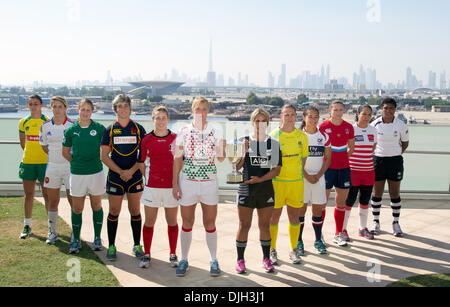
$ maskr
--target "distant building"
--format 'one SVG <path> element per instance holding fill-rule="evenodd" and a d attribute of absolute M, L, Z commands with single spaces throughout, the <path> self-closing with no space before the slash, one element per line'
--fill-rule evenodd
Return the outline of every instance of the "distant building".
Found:
<path fill-rule="evenodd" d="M 450 112 L 450 106 L 434 106 L 433 104 L 431 112 L 432 111 L 433 112 Z"/>
<path fill-rule="evenodd" d="M 135 88 L 128 92 L 132 94 L 141 90 L 145 91 L 150 95 L 166 95 L 171 94 L 177 91 L 185 82 L 163 81 L 136 81 L 128 83 L 135 87 Z"/>

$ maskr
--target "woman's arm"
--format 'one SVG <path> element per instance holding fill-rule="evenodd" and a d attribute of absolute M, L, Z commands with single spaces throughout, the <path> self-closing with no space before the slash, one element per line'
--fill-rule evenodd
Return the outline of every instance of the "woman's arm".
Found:
<path fill-rule="evenodd" d="M 20 145 L 24 151 L 25 148 L 26 138 L 25 133 L 23 133 L 19 132 Z"/>
<path fill-rule="evenodd" d="M 173 165 L 173 176 L 172 187 L 172 191 L 174 198 L 178 200 L 181 199 L 182 194 L 181 190 L 179 186 L 179 175 L 181 171 L 183 164 L 184 147 L 182 146 L 176 146 L 175 151 Z"/>
<path fill-rule="evenodd" d="M 252 176 L 250 180 L 245 181 L 244 184 L 253 184 L 260 183 L 271 180 L 272 179 L 279 175 L 279 174 L 281 170 L 281 166 L 277 166 L 273 168 L 267 173 L 264 176 L 260 177 L 256 176 Z"/>
<path fill-rule="evenodd" d="M 72 147 L 68 147 L 62 146 L 62 154 L 65 159 L 70 162 L 72 161 L 72 156 L 70 152 L 71 148 Z"/>

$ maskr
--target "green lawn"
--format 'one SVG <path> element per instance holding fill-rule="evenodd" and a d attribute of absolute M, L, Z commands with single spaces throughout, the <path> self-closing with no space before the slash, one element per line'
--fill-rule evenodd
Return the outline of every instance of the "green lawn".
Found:
<path fill-rule="evenodd" d="M 111 272 L 100 260 L 84 241 L 79 255 L 68 255 L 71 230 L 69 226 L 59 217 L 58 224 L 59 239 L 55 245 L 51 246 L 45 243 L 48 231 L 47 214 L 43 205 L 35 201 L 33 212 L 32 236 L 26 240 L 18 239 L 23 227 L 23 197 L 0 197 L 0 286 L 27 287 L 31 286 L 38 287 L 54 286 L 59 287 L 73 286 L 78 287 L 116 287 L 121 285 Z M 76 281 L 79 275 L 79 282 Z"/>
<path fill-rule="evenodd" d="M 396 282 L 389 284 L 388 287 L 450 287 L 450 274 L 430 274 L 428 275 L 420 275 L 414 276 L 400 280 Z"/>

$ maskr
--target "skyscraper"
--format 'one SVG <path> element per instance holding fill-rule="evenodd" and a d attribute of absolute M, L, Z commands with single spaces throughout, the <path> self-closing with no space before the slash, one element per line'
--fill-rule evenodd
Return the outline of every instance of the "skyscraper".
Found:
<path fill-rule="evenodd" d="M 285 88 L 286 86 L 286 64 L 282 64 L 281 67 L 281 73 L 278 80 L 278 87 L 281 88 Z"/>
<path fill-rule="evenodd" d="M 213 70 L 213 63 L 212 38 L 210 42 L 209 62 L 209 68 L 207 74 L 207 85 L 213 87 L 217 86 L 216 85 L 216 74 Z"/>
<path fill-rule="evenodd" d="M 432 71 L 429 71 L 428 82 L 428 87 L 432 89 L 435 89 L 436 87 L 436 73 Z"/>
<path fill-rule="evenodd" d="M 440 75 L 440 88 L 441 90 L 446 89 L 446 71 L 443 71 Z"/>
<path fill-rule="evenodd" d="M 271 72 L 269 70 L 268 75 L 268 87 L 270 88 L 274 88 L 275 86 L 275 79 Z"/>

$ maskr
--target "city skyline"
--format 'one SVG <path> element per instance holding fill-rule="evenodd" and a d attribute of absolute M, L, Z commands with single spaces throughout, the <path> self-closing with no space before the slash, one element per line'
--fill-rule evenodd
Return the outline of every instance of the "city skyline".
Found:
<path fill-rule="evenodd" d="M 321 75 L 321 67 L 331 66 L 330 79 L 346 78 L 353 86 L 355 73 L 359 74 L 361 66 L 376 70 L 376 80 L 384 85 L 406 81 L 406 70 L 410 66 L 414 76 L 426 87 L 433 79 L 440 88 L 440 74 L 450 71 L 450 45 L 444 30 L 450 28 L 450 21 L 445 14 L 450 8 L 449 1 L 424 2 L 399 0 L 393 3 L 382 0 L 356 0 L 342 3 L 337 1 L 281 1 L 275 5 L 253 0 L 242 2 L 232 1 L 211 3 L 198 0 L 187 3 L 173 0 L 167 2 L 132 0 L 125 3 L 100 0 L 91 2 L 83 0 L 60 1 L 44 0 L 38 3 L 28 0 L 17 2 L 8 1 L 0 3 L 0 35 L 3 47 L 0 51 L 0 85 L 22 85 L 37 82 L 61 84 L 75 84 L 78 80 L 105 81 L 107 72 L 116 80 L 139 76 L 143 79 L 153 79 L 158 76 L 170 75 L 172 70 L 204 83 L 209 70 L 209 53 L 214 50 L 214 69 L 216 82 L 227 84 L 231 77 L 236 84 L 239 79 L 261 86 L 267 86 L 270 71 L 277 86 L 280 75 L 285 75 L 284 85 L 289 86 L 291 80 L 308 71 L 313 75 Z M 283 64 L 287 65 L 285 74 L 280 68 Z"/>

